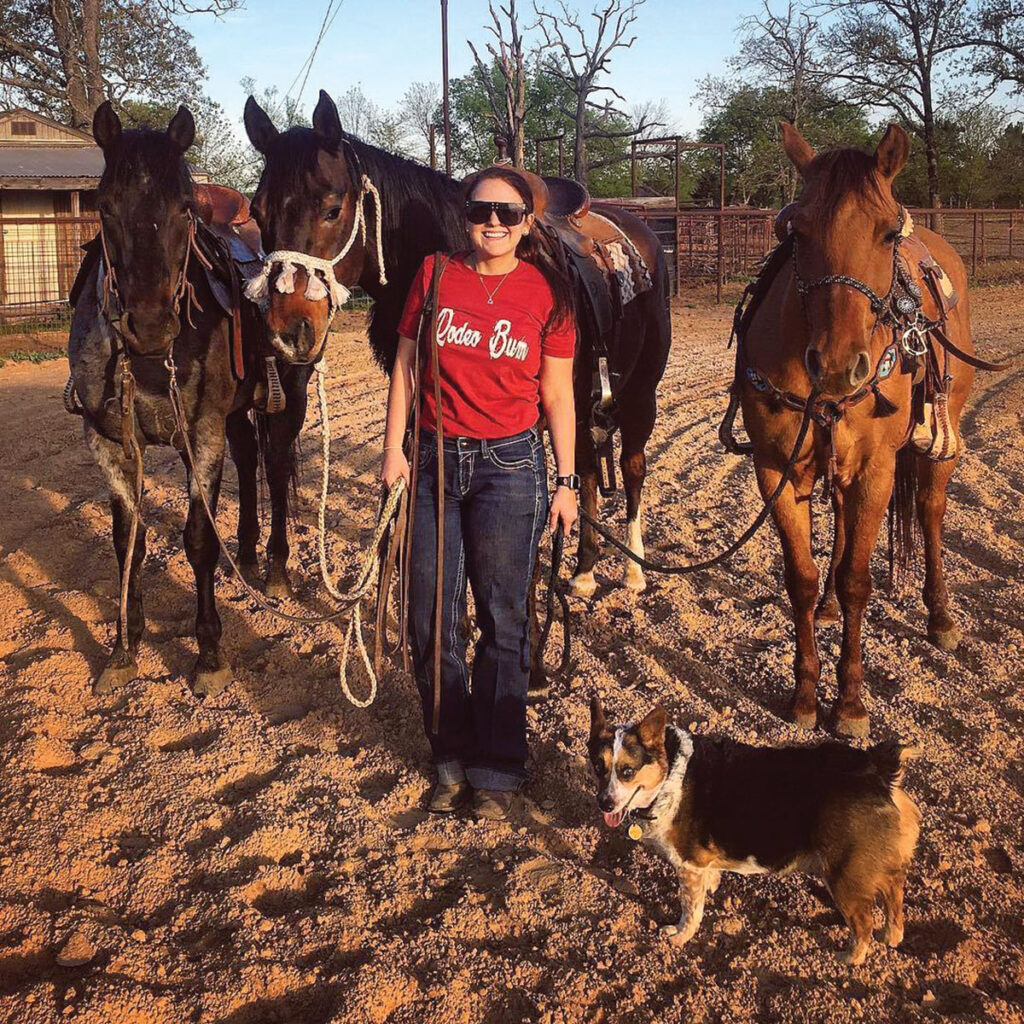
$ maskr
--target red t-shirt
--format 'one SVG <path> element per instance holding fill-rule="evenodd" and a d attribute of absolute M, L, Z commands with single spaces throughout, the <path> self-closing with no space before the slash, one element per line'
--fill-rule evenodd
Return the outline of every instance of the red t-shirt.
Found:
<path fill-rule="evenodd" d="M 482 276 L 465 265 L 465 253 L 448 261 L 439 285 L 437 342 L 441 385 L 442 423 L 445 435 L 491 439 L 518 434 L 538 422 L 540 356 L 573 358 L 576 332 L 572 317 L 544 332 L 553 301 L 549 286 L 538 268 L 522 259 L 499 286 L 500 276 Z M 432 282 L 434 255 L 425 258 L 410 289 L 399 326 L 399 335 L 416 339 L 421 312 Z M 420 354 L 423 379 L 422 424 L 427 429 L 436 430 L 435 395 L 430 351 Z M 488 293 L 494 293 L 494 305 L 488 304 Z"/>

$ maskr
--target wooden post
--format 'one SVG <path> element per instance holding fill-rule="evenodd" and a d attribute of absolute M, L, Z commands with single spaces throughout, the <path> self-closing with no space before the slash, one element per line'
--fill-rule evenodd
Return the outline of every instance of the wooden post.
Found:
<path fill-rule="evenodd" d="M 559 177 L 565 177 L 564 162 L 564 134 L 558 136 L 558 173 Z"/>
<path fill-rule="evenodd" d="M 437 169 L 436 148 L 436 127 L 432 124 L 428 127 L 429 151 L 429 166 L 435 170 Z"/>
<path fill-rule="evenodd" d="M 450 120 L 449 91 L 448 42 L 448 0 L 441 0 L 442 40 L 443 109 L 443 129 L 445 149 L 445 173 L 450 177 L 452 173 Z"/>
<path fill-rule="evenodd" d="M 676 136 L 674 142 L 674 196 L 675 208 L 679 209 L 681 205 L 680 198 L 680 138 Z"/>
<path fill-rule="evenodd" d="M 971 273 L 972 277 L 976 275 L 977 267 L 977 214 L 972 212 L 972 237 L 971 260 Z"/>
<path fill-rule="evenodd" d="M 1012 210 L 1010 213 L 1010 220 L 1008 234 L 1008 256 L 1011 261 L 1013 258 L 1013 236 L 1015 216 Z"/>
<path fill-rule="evenodd" d="M 631 197 L 637 197 L 637 173 L 636 160 L 637 142 L 635 138 L 631 140 Z"/>
<path fill-rule="evenodd" d="M 986 222 L 985 215 L 983 212 L 980 216 L 981 239 L 980 248 L 980 261 L 983 266 L 986 262 Z"/>
<path fill-rule="evenodd" d="M 724 271 L 724 220 L 725 198 L 725 145 L 718 145 L 720 160 L 719 213 L 718 218 L 718 255 L 716 293 L 716 302 L 720 304 L 722 300 L 723 277 Z"/>

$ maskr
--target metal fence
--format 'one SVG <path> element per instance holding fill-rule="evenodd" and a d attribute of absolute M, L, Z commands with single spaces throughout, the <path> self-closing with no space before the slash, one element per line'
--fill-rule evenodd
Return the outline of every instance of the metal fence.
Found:
<path fill-rule="evenodd" d="M 748 278 L 754 274 L 763 258 L 775 243 L 774 224 L 777 211 L 740 208 L 679 210 L 631 202 L 627 200 L 613 204 L 643 219 L 660 239 L 668 260 L 673 289 L 675 294 L 688 284 L 715 282 L 720 300 L 722 285 L 729 280 Z M 973 209 L 911 209 L 915 223 L 939 231 L 960 254 L 972 276 L 990 262 L 1024 260 L 1024 209 Z"/>
<path fill-rule="evenodd" d="M 0 326 L 66 321 L 69 317 L 68 295 L 82 259 L 81 246 L 97 234 L 99 223 L 97 215 L 85 216 L 56 215 L 37 217 L 0 217 Z"/>
<path fill-rule="evenodd" d="M 66 322 L 69 317 L 68 295 L 82 258 L 81 246 L 98 232 L 99 217 L 58 215 L 46 217 L 0 217 L 0 328 L 30 323 Z M 723 283 L 751 277 L 774 242 L 775 210 L 727 209 L 669 209 L 626 201 L 616 204 L 644 219 L 661 240 L 667 256 L 674 294 L 689 284 L 715 282 L 719 299 Z M 961 255 L 973 277 L 984 265 L 998 261 L 1024 260 L 1024 209 L 912 209 L 915 223 L 940 231 Z"/>

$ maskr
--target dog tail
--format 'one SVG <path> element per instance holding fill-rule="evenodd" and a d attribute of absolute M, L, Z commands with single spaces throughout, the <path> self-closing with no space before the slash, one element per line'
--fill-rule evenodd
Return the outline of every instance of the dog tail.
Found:
<path fill-rule="evenodd" d="M 886 787 L 890 792 L 901 787 L 906 762 L 921 757 L 923 752 L 919 745 L 902 744 L 897 741 L 886 741 L 873 746 L 868 750 L 868 754 L 876 770 Z"/>

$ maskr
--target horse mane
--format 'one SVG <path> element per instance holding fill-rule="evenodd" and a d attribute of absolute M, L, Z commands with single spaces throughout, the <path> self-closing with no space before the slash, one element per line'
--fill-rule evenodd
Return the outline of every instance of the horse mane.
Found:
<path fill-rule="evenodd" d="M 353 181 L 358 181 L 361 173 L 366 173 L 380 192 L 382 203 L 382 244 L 388 285 L 378 292 L 371 312 L 369 338 L 374 358 L 386 372 L 390 372 L 397 347 L 397 328 L 409 289 L 423 259 L 436 251 L 452 252 L 466 247 L 467 239 L 461 200 L 461 184 L 436 170 L 368 144 L 354 135 L 345 134 L 346 152 Z M 373 216 L 368 208 L 367 219 Z"/>
<path fill-rule="evenodd" d="M 814 177 L 817 187 L 817 198 L 821 205 L 821 211 L 826 219 L 834 215 L 841 200 L 852 194 L 873 205 L 884 207 L 887 199 L 881 187 L 874 155 L 855 148 L 840 148 L 823 153 L 815 157 L 808 169 L 807 176 Z"/>
<path fill-rule="evenodd" d="M 112 155 L 107 158 L 101 182 L 114 188 L 119 193 L 137 183 L 140 169 L 144 168 L 151 176 L 157 189 L 170 193 L 178 189 L 189 195 L 193 189 L 193 181 L 187 161 L 164 131 L 144 127 L 123 131 Z M 178 155 L 178 159 L 167 159 L 171 153 Z"/>

